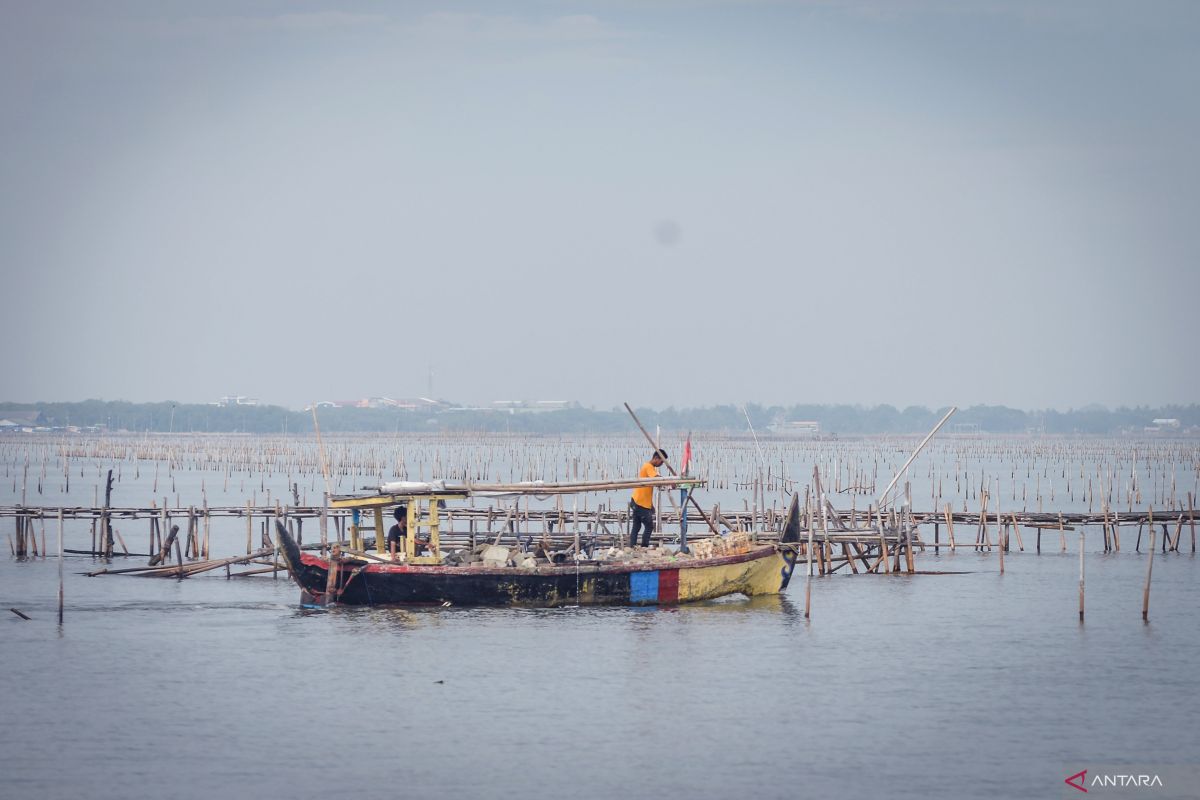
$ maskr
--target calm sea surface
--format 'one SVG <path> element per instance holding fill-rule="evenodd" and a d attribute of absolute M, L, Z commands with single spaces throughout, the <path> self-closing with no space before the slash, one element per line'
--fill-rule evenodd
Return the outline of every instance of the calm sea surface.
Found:
<path fill-rule="evenodd" d="M 1092 554 L 1088 558 L 1088 618 L 1082 627 L 1076 620 L 1077 559 L 1073 553 L 1013 556 L 1000 577 L 993 557 L 962 553 L 921 559 L 924 567 L 972 571 L 961 575 L 901 577 L 844 576 L 814 580 L 812 621 L 803 619 L 803 577 L 783 597 L 725 601 L 674 609 L 473 610 L 469 609 L 303 611 L 287 580 L 204 578 L 182 581 L 69 575 L 65 626 L 55 622 L 56 563 L 0 561 L 0 601 L 33 617 L 28 623 L 7 612 L 0 622 L 0 796 L 15 798 L 246 797 L 1057 797 L 1069 763 L 1200 763 L 1196 562 L 1190 554 L 1155 557 L 1150 625 L 1139 619 L 1145 556 Z M 72 558 L 71 573 L 92 562 Z"/>
<path fill-rule="evenodd" d="M 294 585 L 268 576 L 226 581 L 222 573 L 183 581 L 77 574 L 99 566 L 89 557 L 66 558 L 66 624 L 56 621 L 57 559 L 0 562 L 0 798 L 405 798 L 1062 797 L 1065 777 L 1090 763 L 1200 764 L 1200 574 L 1185 527 L 1181 554 L 1155 554 L 1149 625 L 1140 620 L 1147 556 L 1131 552 L 1136 533 L 1125 529 L 1121 554 L 1102 554 L 1098 534 L 1087 541 L 1087 624 L 1077 622 L 1078 538 L 1060 555 L 1056 535 L 1043 554 L 1012 553 L 1001 577 L 995 554 L 918 554 L 918 567 L 964 574 L 901 576 L 840 575 L 813 580 L 813 619 L 803 618 L 805 577 L 798 574 L 785 596 L 662 609 L 594 608 L 544 610 L 370 609 L 301 610 Z M 214 534 L 214 557 L 244 548 L 244 526 L 235 520 Z M 87 544 L 83 527 L 74 527 L 67 547 Z M 130 549 L 144 549 L 144 523 L 138 523 Z M 47 541 L 54 553 L 55 527 L 47 524 Z"/>

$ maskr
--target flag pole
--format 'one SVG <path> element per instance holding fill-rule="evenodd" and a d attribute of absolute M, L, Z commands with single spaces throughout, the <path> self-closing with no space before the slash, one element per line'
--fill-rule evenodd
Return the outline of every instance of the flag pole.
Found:
<path fill-rule="evenodd" d="M 680 489 L 681 493 L 680 508 L 680 550 L 684 553 L 690 553 L 687 543 L 687 501 L 690 494 L 690 488 L 685 486 Z M 683 477 L 688 477 L 690 466 L 691 456 L 690 429 L 685 441 L 683 458 L 681 468 Z"/>

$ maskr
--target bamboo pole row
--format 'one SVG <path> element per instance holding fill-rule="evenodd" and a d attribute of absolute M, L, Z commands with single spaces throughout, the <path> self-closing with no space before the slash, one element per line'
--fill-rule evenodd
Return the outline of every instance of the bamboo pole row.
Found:
<path fill-rule="evenodd" d="M 920 550 L 928 543 L 920 531 L 932 525 L 937 538 L 941 524 L 946 524 L 952 553 L 956 548 L 954 525 L 975 523 L 978 527 L 975 551 L 1010 550 L 1014 538 L 1020 551 L 1024 548 L 1020 533 L 1021 524 L 1036 531 L 1037 550 L 1040 554 L 1042 533 L 1047 529 L 1065 532 L 1090 525 L 1100 527 L 1106 552 L 1119 541 L 1119 528 L 1151 524 L 1151 512 L 1110 518 L 1065 513 L 1024 515 L 1014 512 L 988 514 L 986 510 L 979 514 L 916 514 L 906 507 L 897 519 L 880 517 L 895 556 L 902 538 Z M 502 538 L 507 530 L 514 538 L 558 540 L 572 536 L 568 527 L 615 536 L 629 528 L 627 508 L 562 511 L 536 510 L 513 503 L 495 530 L 496 509 L 460 507 L 448 511 L 443 522 L 443 539 L 460 545 L 488 531 Z M 343 541 L 348 514 L 342 509 L 276 508 L 188 508 L 184 516 L 183 556 L 190 560 L 206 560 L 210 557 L 211 519 L 218 516 L 239 517 L 246 519 L 246 552 L 253 550 L 253 521 L 258 517 L 265 541 L 270 538 L 268 521 L 275 517 L 287 519 L 302 541 L 304 519 L 314 519 L 327 526 L 332 519 L 338 541 Z M 175 517 L 169 509 L 153 507 L 146 509 L 23 508 L 14 518 L 17 532 L 10 542 L 13 555 L 22 558 L 46 555 L 44 525 L 45 518 L 103 520 L 105 516 L 130 520 L 149 520 L 149 552 L 164 561 L 179 526 L 173 527 L 165 548 L 162 533 Z M 820 539 L 836 546 L 875 544 L 880 534 L 873 505 L 863 512 L 842 511 L 826 520 L 832 527 L 820 529 Z M 728 530 L 755 530 L 755 538 L 770 542 L 778 538 L 783 516 L 768 515 L 761 525 L 753 523 L 753 515 L 714 507 L 710 516 Z M 119 530 L 110 524 L 90 550 L 66 550 L 73 554 L 88 554 L 108 558 L 121 554 L 133 556 Z M 1163 552 L 1180 551 L 1185 524 L 1194 532 L 1194 515 L 1179 515 L 1173 518 L 1174 534 L 1163 523 Z M 662 512 L 668 527 L 657 532 L 656 541 L 671 541 L 676 534 L 669 527 L 679 525 L 679 513 Z M 993 543 L 989 531 L 991 522 L 1000 530 L 999 545 Z M 42 524 L 42 543 L 40 548 L 33 530 L 35 520 Z M 113 552 L 108 543 L 109 536 L 122 547 L 120 553 Z M 321 540 L 324 553 L 331 538 L 326 530 Z M 828 515 L 833 509 L 826 497 L 823 507 Z M 911 547 L 903 548 L 906 560 Z M 1134 549 L 1140 551 L 1141 535 Z"/>
<path fill-rule="evenodd" d="M 313 436 L 265 436 L 9 435 L 0 440 L 0 466 L 24 504 L 29 492 L 68 491 L 71 483 L 93 470 L 101 484 L 105 469 L 115 469 L 114 480 L 140 478 L 143 468 L 157 495 L 161 481 L 168 480 L 173 495 L 178 474 L 201 473 L 211 489 L 227 493 L 233 485 L 244 494 L 255 484 L 272 500 L 297 488 L 312 491 L 329 476 L 326 492 L 355 490 L 368 476 L 422 480 L 435 477 L 491 481 L 574 478 L 601 479 L 626 475 L 644 456 L 644 444 L 629 436 L 544 436 L 443 433 L 435 434 L 353 435 L 330 437 L 324 449 Z M 908 473 L 922 478 L 935 507 L 946 497 L 957 506 L 978 498 L 982 489 L 1037 509 L 1058 499 L 1086 503 L 1090 512 L 1107 505 L 1179 507 L 1186 492 L 1195 495 L 1200 484 L 1200 450 L 1193 439 L 1143 438 L 1074 439 L 1050 437 L 958 437 L 950 435 L 933 442 Z M 758 490 L 755 494 L 796 492 L 796 477 L 815 464 L 831 495 L 873 494 L 885 476 L 901 465 L 915 437 L 881 436 L 841 440 L 750 439 L 743 436 L 708 434 L 695 452 L 696 467 L 710 478 L 712 489 Z M 283 488 L 273 479 L 287 477 Z"/>

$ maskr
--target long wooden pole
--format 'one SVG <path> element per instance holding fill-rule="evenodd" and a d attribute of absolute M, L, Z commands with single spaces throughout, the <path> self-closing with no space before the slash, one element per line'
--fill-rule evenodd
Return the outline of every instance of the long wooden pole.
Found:
<path fill-rule="evenodd" d="M 1084 539 L 1084 533 L 1081 527 L 1079 534 L 1079 616 L 1080 622 L 1084 622 L 1085 604 L 1085 594 Z"/>
<path fill-rule="evenodd" d="M 63 622 L 64 614 L 64 582 L 63 571 L 64 567 L 63 560 L 64 557 L 63 538 L 64 513 L 62 507 L 58 511 L 58 575 L 59 579 L 58 600 L 58 619 L 60 626 Z"/>
<path fill-rule="evenodd" d="M 695 499 L 693 493 L 689 491 L 688 499 L 696 509 L 702 518 L 715 536 L 720 536 L 720 532 Z M 657 450 L 654 439 L 642 424 L 633 410 L 626 401 L 624 405 L 636 424 L 647 440 L 649 444 Z M 678 476 L 678 473 L 670 463 L 669 460 L 664 458 L 664 463 L 673 476 Z"/>
<path fill-rule="evenodd" d="M 956 411 L 957 407 L 952 406 L 947 413 L 921 442 L 894 476 L 877 500 L 877 506 L 882 510 L 889 494 L 901 477 L 925 446 Z"/>
<path fill-rule="evenodd" d="M 317 441 L 323 477 L 326 489 L 326 497 L 332 495 L 329 466 L 319 426 L 316 403 L 315 401 L 311 407 L 314 424 L 314 428 Z"/>
<path fill-rule="evenodd" d="M 1149 528 L 1150 536 L 1148 566 L 1147 576 L 1144 589 L 1142 617 L 1144 622 L 1148 622 L 1148 607 L 1152 573 L 1152 569 L 1155 546 L 1155 534 L 1153 522 L 1153 514 L 1152 507 L 1148 509 L 1149 517 Z"/>
<path fill-rule="evenodd" d="M 807 537 L 807 573 L 805 593 L 805 619 L 810 619 L 811 603 L 811 591 L 813 572 L 813 515 L 811 509 L 808 505 L 808 500 L 806 497 Z"/>
<path fill-rule="evenodd" d="M 1188 512 L 1191 535 L 1191 552 L 1196 553 L 1196 532 L 1194 514 L 1194 502 L 1193 495 L 1190 491 L 1188 494 Z"/>

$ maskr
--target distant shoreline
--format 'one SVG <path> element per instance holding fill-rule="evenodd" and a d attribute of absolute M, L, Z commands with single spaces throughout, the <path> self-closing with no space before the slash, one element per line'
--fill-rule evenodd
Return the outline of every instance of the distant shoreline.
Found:
<path fill-rule="evenodd" d="M 75 402 L 0 403 L 0 432 L 72 432 L 300 434 L 313 433 L 313 413 L 269 405 L 218 405 L 87 400 Z M 735 436 L 749 434 L 748 417 L 759 437 L 818 439 L 885 434 L 926 433 L 946 410 L 915 407 L 832 405 L 763 406 L 750 404 L 687 409 L 637 409 L 643 423 L 675 432 L 700 431 Z M 384 407 L 324 407 L 317 410 L 322 433 L 416 433 L 609 434 L 631 432 L 630 419 L 623 409 L 599 410 L 572 405 L 546 410 L 535 407 L 484 409 L 443 404 L 427 409 Z M 1000 406 L 977 406 L 960 409 L 943 432 L 947 434 L 970 435 L 1000 434 L 1200 436 L 1200 404 L 1178 406 L 1027 411 Z"/>

